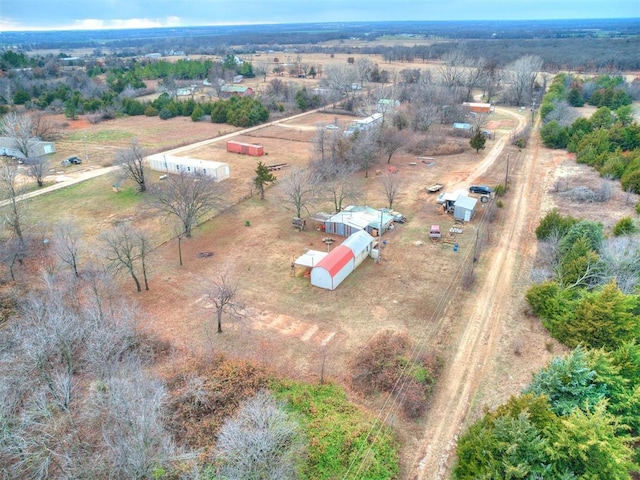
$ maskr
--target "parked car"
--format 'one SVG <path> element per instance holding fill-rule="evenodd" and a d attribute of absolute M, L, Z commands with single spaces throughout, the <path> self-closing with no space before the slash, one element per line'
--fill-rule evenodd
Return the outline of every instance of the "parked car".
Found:
<path fill-rule="evenodd" d="M 482 130 L 481 133 L 485 138 L 492 138 L 492 135 L 490 131 L 486 130 Z"/>
<path fill-rule="evenodd" d="M 388 208 L 382 208 L 381 211 L 382 211 L 389 214 L 393 217 L 393 221 L 397 223 L 405 223 L 407 219 L 404 215 L 399 212 L 392 210 Z"/>
<path fill-rule="evenodd" d="M 334 124 L 329 124 L 324 127 L 328 130 L 338 130 L 340 127 Z"/>
<path fill-rule="evenodd" d="M 488 195 L 492 193 L 492 189 L 490 187 L 482 185 L 471 185 L 469 188 L 470 193 L 474 193 L 479 194 Z"/>
<path fill-rule="evenodd" d="M 82 161 L 79 157 L 75 156 L 71 156 L 64 160 L 62 163 L 63 166 L 74 165 L 78 165 L 82 163 Z"/>

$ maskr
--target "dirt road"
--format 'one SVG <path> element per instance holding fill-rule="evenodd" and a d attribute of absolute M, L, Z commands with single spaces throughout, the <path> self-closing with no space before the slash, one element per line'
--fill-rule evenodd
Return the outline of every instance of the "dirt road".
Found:
<path fill-rule="evenodd" d="M 532 235 L 532 225 L 536 218 L 542 195 L 542 188 L 535 183 L 542 173 L 538 167 L 538 137 L 534 134 L 532 140 L 533 146 L 528 153 L 522 167 L 521 182 L 510 189 L 508 211 L 499 240 L 485 256 L 488 263 L 484 269 L 486 275 L 480 277 L 476 289 L 467 295 L 459 311 L 465 312 L 464 324 L 452 342 L 454 349 L 445 363 L 446 367 L 439 381 L 424 431 L 423 440 L 409 477 L 416 480 L 448 478 L 457 440 L 471 407 L 478 388 L 491 365 L 503 321 L 511 312 L 511 297 L 523 293 L 514 291 L 515 278 L 520 275 L 523 255 L 529 254 L 526 237 Z M 501 147 L 496 145 L 479 167 L 468 177 L 467 181 L 477 178 L 487 169 L 500 152 Z M 496 143 L 502 145 L 508 140 L 503 137 Z M 525 119 L 520 118 L 520 129 Z"/>

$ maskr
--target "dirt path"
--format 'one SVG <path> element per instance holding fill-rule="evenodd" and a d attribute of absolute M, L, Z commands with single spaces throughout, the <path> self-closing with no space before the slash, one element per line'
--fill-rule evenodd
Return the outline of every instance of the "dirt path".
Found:
<path fill-rule="evenodd" d="M 512 311 L 511 297 L 522 293 L 514 291 L 515 280 L 519 274 L 523 255 L 529 254 L 526 237 L 532 234 L 532 223 L 538 212 L 542 196 L 541 187 L 536 188 L 536 180 L 541 173 L 538 167 L 538 137 L 534 135 L 534 146 L 523 163 L 521 175 L 523 179 L 510 193 L 507 217 L 504 222 L 505 229 L 492 249 L 483 256 L 489 263 L 482 269 L 487 273 L 480 277 L 477 289 L 470 294 L 458 311 L 465 312 L 464 324 L 456 339 L 452 339 L 454 349 L 446 362 L 446 368 L 439 381 L 424 431 L 423 440 L 409 478 L 418 480 L 447 478 L 451 468 L 451 461 L 459 434 L 470 411 L 477 390 L 492 364 L 500 330 L 505 319 Z M 477 178 L 490 164 L 490 158 L 498 156 L 499 150 L 495 148 L 469 179 Z M 519 120 L 520 129 L 524 119 Z M 506 142 L 506 137 L 498 140 Z"/>

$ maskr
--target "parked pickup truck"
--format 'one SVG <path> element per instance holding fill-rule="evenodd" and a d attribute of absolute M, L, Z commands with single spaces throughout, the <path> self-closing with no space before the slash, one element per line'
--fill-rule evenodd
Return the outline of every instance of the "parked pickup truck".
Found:
<path fill-rule="evenodd" d="M 431 185 L 425 188 L 425 189 L 427 192 L 428 193 L 435 193 L 441 190 L 444 186 L 443 184 L 439 183 L 435 183 Z"/>

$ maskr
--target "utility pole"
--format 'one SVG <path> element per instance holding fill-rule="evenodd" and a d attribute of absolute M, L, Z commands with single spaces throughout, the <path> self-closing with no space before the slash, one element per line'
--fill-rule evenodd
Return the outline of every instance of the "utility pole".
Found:
<path fill-rule="evenodd" d="M 505 180 L 504 184 L 504 188 L 505 192 L 507 191 L 508 181 L 509 172 L 509 168 L 510 154 L 507 155 L 506 169 Z"/>

